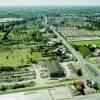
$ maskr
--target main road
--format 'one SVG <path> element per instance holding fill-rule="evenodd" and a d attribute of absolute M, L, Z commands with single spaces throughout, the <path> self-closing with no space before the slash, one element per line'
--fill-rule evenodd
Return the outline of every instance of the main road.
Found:
<path fill-rule="evenodd" d="M 91 64 L 85 59 L 83 57 L 80 53 L 75 50 L 72 46 L 62 34 L 57 32 L 55 26 L 53 30 L 53 31 L 63 43 L 72 53 L 77 59 L 83 74 L 83 76 L 87 81 L 87 79 L 91 79 L 98 83 L 100 86 L 100 73 L 96 70 L 94 66 L 91 65 L 93 64 Z"/>

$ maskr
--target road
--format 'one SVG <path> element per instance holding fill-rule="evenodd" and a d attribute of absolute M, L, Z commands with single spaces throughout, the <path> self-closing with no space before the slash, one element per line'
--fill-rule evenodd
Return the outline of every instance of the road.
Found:
<path fill-rule="evenodd" d="M 63 43 L 72 53 L 77 59 L 82 71 L 83 75 L 84 78 L 87 79 L 93 79 L 96 83 L 97 81 L 100 86 L 100 74 L 98 74 L 97 70 L 93 67 L 95 66 L 93 66 L 89 63 L 88 62 L 86 59 L 84 59 L 82 55 L 79 55 L 81 54 L 77 52 L 70 44 L 64 36 L 56 31 L 54 27 L 53 31 Z M 93 72 L 94 70 L 97 74 L 98 75 L 94 75 Z M 88 65 L 92 70 L 92 71 L 86 66 Z"/>
<path fill-rule="evenodd" d="M 69 95 L 66 93 L 69 93 L 65 91 L 67 91 L 66 87 L 64 87 L 65 89 L 64 93 L 62 90 L 61 92 L 61 88 L 60 90 L 59 87 L 58 87 L 57 91 L 59 89 L 59 92 L 55 93 L 57 94 L 51 94 L 51 96 L 48 89 L 39 90 L 37 91 L 38 90 L 26 92 L 15 93 L 3 95 L 0 95 L 0 100 L 54 100 L 52 97 L 53 96 L 54 98 L 55 96 L 58 97 L 60 98 L 56 99 L 55 100 L 100 100 L 100 93 L 83 95 L 79 96 L 76 96 L 68 98 L 70 96 L 66 96 Z M 61 98 L 62 96 L 62 99 L 59 99 Z"/>

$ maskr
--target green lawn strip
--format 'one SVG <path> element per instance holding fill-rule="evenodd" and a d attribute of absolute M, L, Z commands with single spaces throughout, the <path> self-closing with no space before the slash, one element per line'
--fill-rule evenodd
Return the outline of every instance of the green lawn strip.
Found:
<path fill-rule="evenodd" d="M 76 41 L 71 41 L 70 43 L 74 45 L 88 45 L 86 44 L 90 45 L 94 44 L 100 46 L 100 39 L 96 39 L 98 40 L 88 40 Z"/>

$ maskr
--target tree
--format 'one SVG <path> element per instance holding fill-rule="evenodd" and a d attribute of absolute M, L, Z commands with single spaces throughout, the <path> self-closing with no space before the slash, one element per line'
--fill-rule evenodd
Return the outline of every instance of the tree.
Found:
<path fill-rule="evenodd" d="M 7 57 L 6 55 L 6 59 L 9 59 L 8 55 Z"/>
<path fill-rule="evenodd" d="M 39 63 L 37 61 L 32 59 L 33 58 L 30 58 L 30 62 L 35 64 Z"/>
<path fill-rule="evenodd" d="M 77 74 L 80 76 L 82 76 L 82 73 L 80 69 L 77 69 Z"/>
<path fill-rule="evenodd" d="M 1 67 L 0 68 L 1 73 L 3 71 L 8 71 L 8 72 L 16 70 L 13 68 L 15 67 L 4 66 L 6 67 L 3 66 Z"/>
<path fill-rule="evenodd" d="M 15 86 L 14 84 L 12 88 L 14 89 L 21 88 L 25 88 L 25 85 L 23 84 L 15 84 Z"/>

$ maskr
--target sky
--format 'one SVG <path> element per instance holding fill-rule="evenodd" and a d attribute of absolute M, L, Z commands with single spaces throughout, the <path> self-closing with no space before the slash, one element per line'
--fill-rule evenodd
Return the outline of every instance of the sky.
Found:
<path fill-rule="evenodd" d="M 83 5 L 88 6 L 93 6 L 91 5 L 97 6 L 95 5 L 100 6 L 100 0 L 0 0 L 0 6 L 32 6 L 47 5 L 61 5 L 76 6 L 82 5 L 85 6 Z"/>

